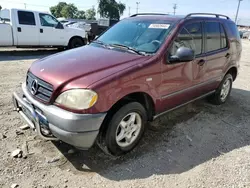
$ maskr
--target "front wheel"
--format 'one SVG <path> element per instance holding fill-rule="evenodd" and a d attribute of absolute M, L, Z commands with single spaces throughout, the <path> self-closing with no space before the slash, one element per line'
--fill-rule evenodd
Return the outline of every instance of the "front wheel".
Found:
<path fill-rule="evenodd" d="M 233 78 L 231 74 L 227 74 L 222 81 L 219 87 L 214 94 L 210 97 L 210 101 L 214 104 L 219 105 L 225 103 L 226 101 L 229 97 L 231 92 L 233 80 Z"/>
<path fill-rule="evenodd" d="M 84 44 L 85 46 L 85 44 L 84 40 L 78 37 L 74 37 L 76 38 L 71 39 L 68 45 L 69 49 L 71 49 L 83 46 Z"/>
<path fill-rule="evenodd" d="M 145 127 L 147 120 L 147 114 L 145 109 L 140 103 L 136 102 L 132 102 L 130 103 L 125 105 L 116 112 L 111 119 L 108 125 L 108 127 L 105 138 L 105 142 L 108 149 L 113 155 L 120 155 L 127 152 L 131 151 L 138 143 L 142 136 L 144 132 Z"/>

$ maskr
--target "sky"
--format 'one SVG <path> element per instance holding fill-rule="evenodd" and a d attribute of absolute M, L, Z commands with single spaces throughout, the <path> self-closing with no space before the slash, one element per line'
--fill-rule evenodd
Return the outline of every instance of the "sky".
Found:
<path fill-rule="evenodd" d="M 238 4 L 238 0 L 176 0 L 121 0 L 119 1 L 126 4 L 126 9 L 122 17 L 123 18 L 129 16 L 129 6 L 130 8 L 130 14 L 136 13 L 136 2 L 140 2 L 138 12 L 145 12 L 168 13 L 173 14 L 173 6 L 176 2 L 177 5 L 176 14 L 183 15 L 193 12 L 203 12 L 218 13 L 228 15 L 231 19 L 235 19 L 236 12 Z M 85 10 L 93 7 L 97 8 L 98 4 L 98 0 L 37 0 L 0 0 L 0 5 L 4 8 L 24 8 L 32 10 L 44 11 L 48 12 L 50 6 L 56 5 L 59 1 L 63 1 L 69 3 L 73 3 L 77 6 L 79 10 Z M 250 25 L 250 0 L 243 0 L 240 7 L 238 19 L 237 23 Z"/>

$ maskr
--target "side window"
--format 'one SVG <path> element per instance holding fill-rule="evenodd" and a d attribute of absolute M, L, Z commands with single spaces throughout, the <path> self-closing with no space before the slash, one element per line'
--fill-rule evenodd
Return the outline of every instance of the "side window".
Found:
<path fill-rule="evenodd" d="M 226 48 L 227 46 L 227 42 L 225 30 L 223 26 L 221 25 L 223 24 L 220 24 L 221 38 L 221 48 Z"/>
<path fill-rule="evenodd" d="M 19 24 L 24 25 L 36 25 L 35 20 L 34 14 L 33 12 L 21 11 L 16 12 L 18 13 L 18 18 Z"/>
<path fill-rule="evenodd" d="M 220 23 L 216 22 L 206 22 L 205 24 L 205 28 L 207 43 L 206 42 L 207 52 L 209 52 L 221 49 L 221 42 L 220 37 L 221 39 L 220 28 Z"/>
<path fill-rule="evenodd" d="M 39 16 L 40 18 L 40 22 L 42 26 L 49 27 L 54 27 L 58 25 L 58 21 L 50 15 L 46 14 L 41 14 L 40 12 Z"/>
<path fill-rule="evenodd" d="M 231 52 L 234 53 L 239 53 L 241 49 L 241 45 L 240 42 L 241 40 L 238 29 L 235 23 L 231 22 L 226 22 L 225 24 L 227 33 L 229 37 L 233 39 L 234 40 L 230 40 L 230 44 Z"/>
<path fill-rule="evenodd" d="M 231 33 L 229 34 L 232 35 L 232 36 L 237 38 L 237 40 L 241 40 L 239 32 L 237 26 L 233 23 L 228 23 L 226 24 L 228 29 L 226 30 Z"/>
<path fill-rule="evenodd" d="M 178 48 L 183 47 L 187 47 L 192 49 L 195 51 L 195 55 L 198 55 L 202 53 L 202 26 L 200 22 L 197 22 L 193 23 L 185 25 L 178 35 L 174 41 L 172 46 L 169 52 L 170 52 L 170 55 L 175 55 Z"/>

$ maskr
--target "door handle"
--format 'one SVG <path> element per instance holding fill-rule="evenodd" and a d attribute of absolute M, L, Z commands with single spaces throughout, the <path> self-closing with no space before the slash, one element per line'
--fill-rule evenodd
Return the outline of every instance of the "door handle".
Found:
<path fill-rule="evenodd" d="M 227 58 L 231 57 L 230 56 L 230 53 L 228 53 L 224 56 Z"/>
<path fill-rule="evenodd" d="M 203 66 L 205 64 L 205 60 L 204 59 L 200 59 L 202 60 L 199 60 L 197 64 L 201 66 Z"/>
<path fill-rule="evenodd" d="M 19 27 L 17 27 L 17 31 L 20 32 L 21 32 L 21 28 Z"/>
<path fill-rule="evenodd" d="M 40 29 L 40 33 L 43 33 L 43 29 Z"/>

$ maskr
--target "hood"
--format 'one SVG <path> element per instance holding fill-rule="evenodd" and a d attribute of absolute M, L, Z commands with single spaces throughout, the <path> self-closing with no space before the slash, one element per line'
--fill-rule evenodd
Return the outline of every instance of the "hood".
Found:
<path fill-rule="evenodd" d="M 64 26 L 64 30 L 65 29 L 70 32 L 76 32 L 80 33 L 81 36 L 83 34 L 81 33 L 85 30 L 80 28 L 74 27 Z"/>
<path fill-rule="evenodd" d="M 134 65 L 145 60 L 150 58 L 147 56 L 139 56 L 139 55 L 121 52 L 88 45 L 86 46 L 56 54 L 34 62 L 30 68 L 30 71 L 35 75 L 41 79 L 53 85 L 54 90 L 67 84 L 75 80 L 80 79 L 84 82 L 80 84 L 82 88 L 86 88 L 91 84 L 124 69 Z"/>

